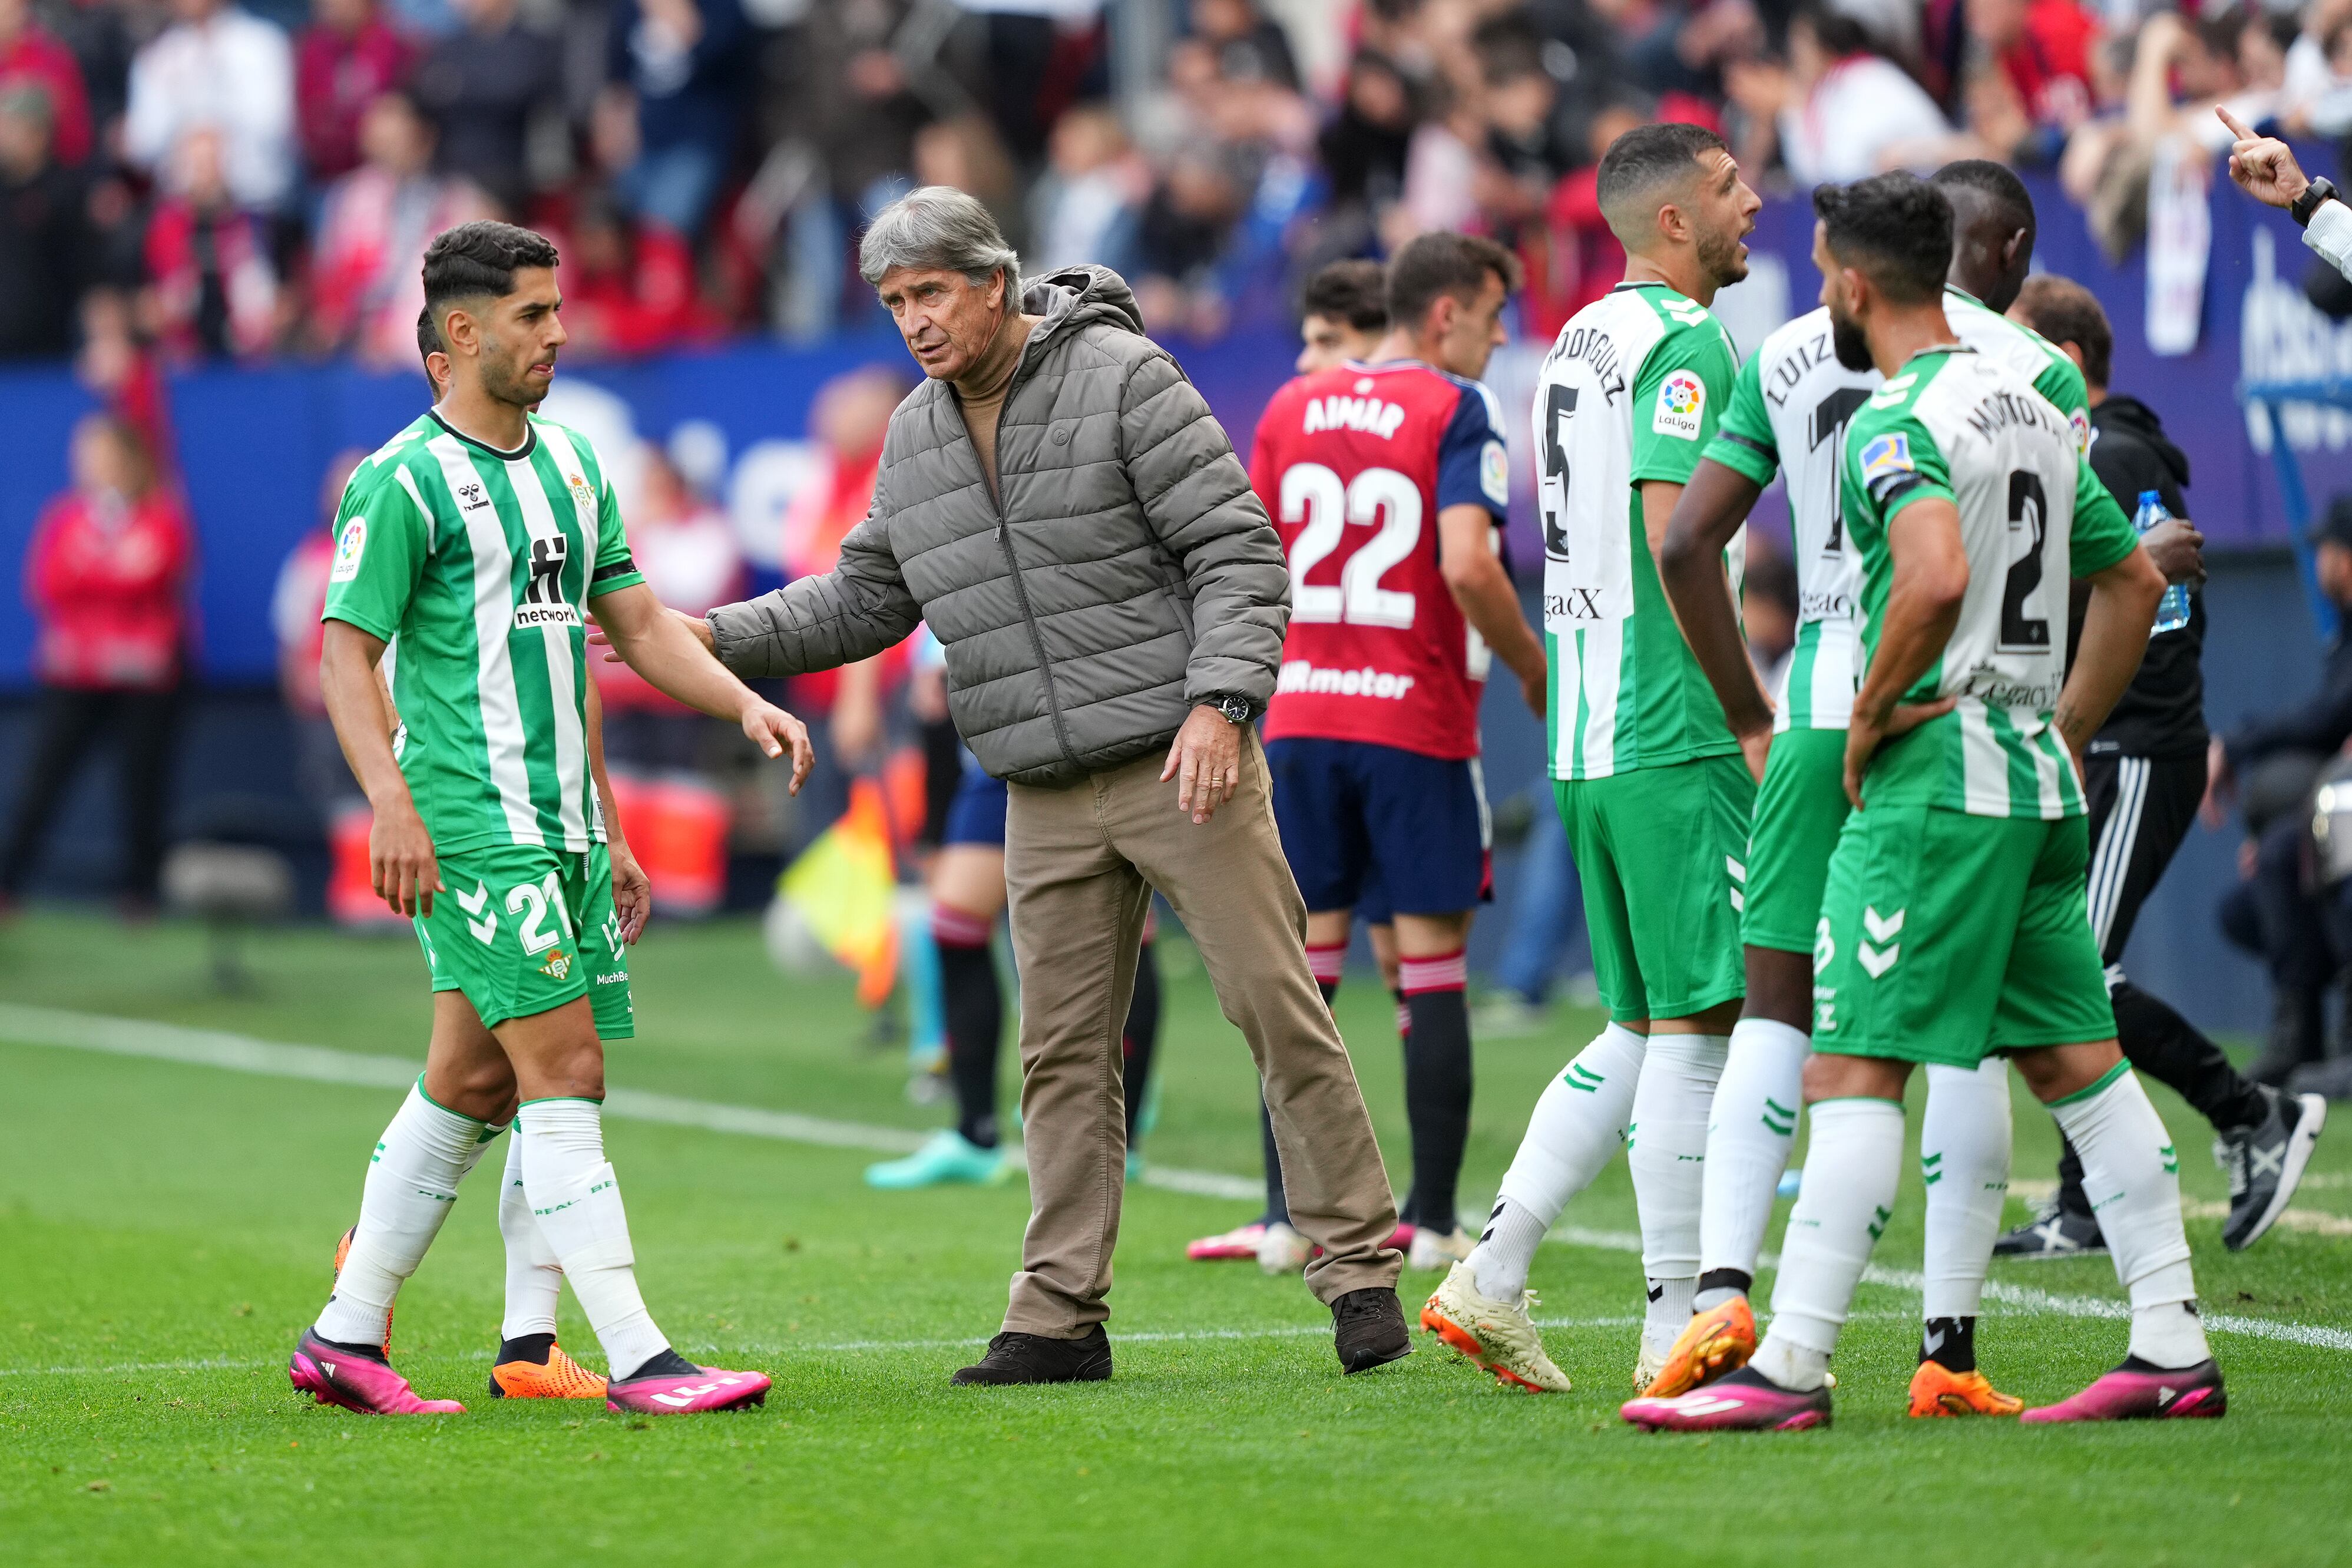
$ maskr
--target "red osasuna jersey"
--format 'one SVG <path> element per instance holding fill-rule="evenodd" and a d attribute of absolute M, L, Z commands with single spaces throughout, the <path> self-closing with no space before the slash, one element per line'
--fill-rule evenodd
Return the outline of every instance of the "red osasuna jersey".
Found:
<path fill-rule="evenodd" d="M 1492 513 L 1498 547 L 1508 500 L 1508 467 L 1498 405 L 1486 386 L 1412 360 L 1369 365 L 1352 363 L 1295 379 L 1274 395 L 1257 426 L 1251 465 L 1253 484 L 1279 531 L 1292 574 L 1292 608 L 1278 683 L 1265 721 L 1267 740 L 1296 737 L 1369 742 L 1444 760 L 1479 755 L 1478 705 L 1491 654 L 1458 609 L 1440 571 L 1439 512 L 1449 505 L 1477 504 Z"/>

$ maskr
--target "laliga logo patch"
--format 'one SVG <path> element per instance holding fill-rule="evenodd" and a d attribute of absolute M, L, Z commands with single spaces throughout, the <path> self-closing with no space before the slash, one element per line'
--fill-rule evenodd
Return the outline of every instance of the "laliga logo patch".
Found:
<path fill-rule="evenodd" d="M 1498 508 L 1507 508 L 1509 494 L 1508 456 L 1501 442 L 1489 439 L 1481 451 L 1479 472 L 1481 488 L 1487 499 Z"/>
<path fill-rule="evenodd" d="M 2079 451 L 2086 456 L 2096 437 L 2096 432 L 2091 426 L 2084 411 L 2078 409 L 2070 415 L 2069 421 Z"/>
<path fill-rule="evenodd" d="M 1700 418 L 1706 400 L 1705 384 L 1694 374 L 1684 369 L 1672 372 L 1660 386 L 1653 419 L 1653 433 L 1696 440 L 1700 433 Z"/>
<path fill-rule="evenodd" d="M 1896 471 L 1916 471 L 1916 466 L 1908 447 L 1907 435 L 1897 432 L 1879 436 L 1866 444 L 1862 454 L 1863 473 L 1865 481 Z"/>
<path fill-rule="evenodd" d="M 337 543 L 330 577 L 331 583 L 350 582 L 355 579 L 363 556 L 367 534 L 366 519 L 355 515 L 346 524 Z"/>

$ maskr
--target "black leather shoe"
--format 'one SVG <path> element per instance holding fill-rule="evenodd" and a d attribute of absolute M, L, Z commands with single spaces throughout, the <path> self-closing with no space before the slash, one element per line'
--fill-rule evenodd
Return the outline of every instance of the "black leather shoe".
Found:
<path fill-rule="evenodd" d="M 956 1371 L 951 1381 L 958 1385 L 997 1385 L 1067 1383 L 1108 1380 L 1114 1372 L 1111 1347 L 1106 1331 L 1098 1323 L 1078 1339 L 1063 1339 L 1010 1331 L 993 1336 L 982 1361 Z"/>
<path fill-rule="evenodd" d="M 1398 1360 L 1412 1352 L 1412 1341 L 1396 1293 L 1392 1288 L 1367 1288 L 1346 1293 L 1332 1302 L 1335 1351 L 1346 1373 L 1355 1373 Z"/>

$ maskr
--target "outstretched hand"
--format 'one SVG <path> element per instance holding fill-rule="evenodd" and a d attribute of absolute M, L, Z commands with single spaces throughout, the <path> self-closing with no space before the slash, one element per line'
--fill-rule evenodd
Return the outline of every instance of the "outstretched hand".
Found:
<path fill-rule="evenodd" d="M 2216 106 L 2216 113 L 2235 138 L 2229 163 L 2231 178 L 2250 195 L 2269 206 L 2288 208 L 2310 184 L 2286 143 L 2274 138 L 2260 137 L 2226 108 Z"/>
<path fill-rule="evenodd" d="M 741 729 L 771 760 L 780 760 L 789 752 L 793 766 L 788 793 L 797 795 L 813 766 L 814 753 L 805 725 L 794 716 L 765 701 L 756 700 L 745 706 L 741 717 Z"/>

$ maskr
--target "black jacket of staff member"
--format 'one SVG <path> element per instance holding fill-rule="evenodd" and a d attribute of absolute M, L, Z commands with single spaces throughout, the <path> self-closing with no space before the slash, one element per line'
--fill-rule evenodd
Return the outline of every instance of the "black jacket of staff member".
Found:
<path fill-rule="evenodd" d="M 2204 753 L 2209 741 L 2202 706 L 2201 653 L 2208 624 L 2200 584 L 2189 585 L 2190 617 L 2184 627 L 2152 637 L 2139 670 L 2087 751 L 2168 760 Z M 2136 397 L 2110 394 L 2089 411 L 2094 435 L 2088 458 L 2095 474 L 2123 506 L 2136 513 L 2140 495 L 2154 489 L 2171 516 L 2186 519 L 2191 515 L 2184 490 L 2190 481 L 2188 456 L 2166 436 L 2154 412 Z"/>

